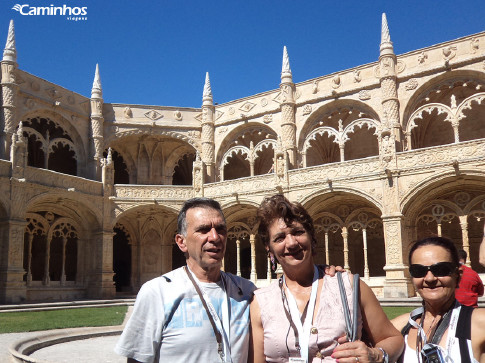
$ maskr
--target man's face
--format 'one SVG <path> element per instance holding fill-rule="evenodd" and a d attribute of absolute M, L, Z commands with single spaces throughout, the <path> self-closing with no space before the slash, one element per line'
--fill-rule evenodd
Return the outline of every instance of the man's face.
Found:
<path fill-rule="evenodd" d="M 193 269 L 196 265 L 206 271 L 214 269 L 220 269 L 225 252 L 227 236 L 227 228 L 223 217 L 219 211 L 211 208 L 200 208 L 198 207 L 187 210 L 186 215 L 187 231 L 185 236 L 178 234 L 176 238 L 177 243 L 182 251 L 188 254 L 187 264 Z"/>

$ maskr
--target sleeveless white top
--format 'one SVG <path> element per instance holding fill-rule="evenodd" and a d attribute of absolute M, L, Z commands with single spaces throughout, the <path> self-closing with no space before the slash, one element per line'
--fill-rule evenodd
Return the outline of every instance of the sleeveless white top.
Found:
<path fill-rule="evenodd" d="M 461 308 L 460 305 L 453 309 L 452 315 L 450 321 L 446 343 L 444 348 L 440 346 L 440 349 L 446 362 L 455 363 L 461 363 L 462 360 L 459 345 L 459 340 L 456 336 L 456 329 Z M 419 363 L 416 351 L 409 346 L 408 341 L 408 335 L 406 334 L 404 338 L 405 340 L 405 349 L 401 357 L 400 362 L 407 363 Z M 473 363 L 480 363 L 474 358 L 471 341 L 467 339 L 468 350 L 470 357 L 470 361 Z"/>

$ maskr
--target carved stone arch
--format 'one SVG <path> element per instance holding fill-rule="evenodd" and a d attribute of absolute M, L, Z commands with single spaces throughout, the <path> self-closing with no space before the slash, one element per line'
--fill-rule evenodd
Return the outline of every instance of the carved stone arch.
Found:
<path fill-rule="evenodd" d="M 344 223 L 345 225 L 349 225 L 353 220 L 357 220 L 365 225 L 366 221 L 371 219 L 369 215 L 369 214 L 373 215 L 377 217 L 381 217 L 376 213 L 376 209 L 371 208 L 367 207 L 363 207 L 352 211 L 346 218 Z M 365 221 L 359 218 L 363 213 L 368 215 L 369 218 Z"/>
<path fill-rule="evenodd" d="M 60 144 L 66 146 L 71 150 L 74 152 L 74 157 L 77 161 L 78 157 L 78 151 L 76 145 L 74 145 L 72 141 L 65 139 L 59 138 L 55 138 L 57 139 L 53 139 L 49 142 L 48 149 L 49 150 L 47 150 L 49 154 L 54 152 L 53 148 L 57 145 Z"/>
<path fill-rule="evenodd" d="M 169 138 L 178 139 L 187 143 L 191 145 L 195 149 L 200 151 L 200 146 L 198 142 L 194 139 L 184 134 L 178 132 L 172 131 L 149 129 L 141 127 L 136 129 L 124 130 L 120 130 L 120 128 L 115 126 L 112 130 L 114 132 L 104 139 L 105 144 L 105 148 L 110 144 L 115 141 L 124 137 L 131 136 L 142 136 L 146 135 L 155 136 L 164 136 Z"/>
<path fill-rule="evenodd" d="M 374 135 L 378 135 L 381 125 L 376 121 L 372 119 L 368 118 L 361 118 L 351 122 L 351 123 L 344 128 L 343 134 L 346 139 L 349 139 L 348 134 L 351 133 L 355 133 L 355 129 L 358 128 L 362 128 L 366 125 L 369 130 L 373 128 L 375 129 Z"/>
<path fill-rule="evenodd" d="M 404 99 L 401 104 L 401 108 L 403 111 L 403 129 L 407 129 L 407 126 L 410 115 L 414 113 L 417 108 L 427 103 L 434 103 L 431 93 L 447 88 L 452 90 L 454 86 L 459 84 L 461 88 L 464 83 L 471 89 L 476 89 L 470 92 L 476 93 L 477 89 L 485 89 L 485 75 L 483 72 L 479 72 L 472 70 L 452 70 L 431 78 L 426 81 L 416 89 L 408 100 Z M 449 100 L 448 94 L 441 92 L 446 100 Z"/>
<path fill-rule="evenodd" d="M 51 110 L 47 109 L 38 109 L 33 111 L 23 114 L 20 120 L 23 121 L 37 117 L 42 118 L 47 118 L 56 124 L 59 125 L 68 137 L 76 147 L 77 153 L 76 153 L 79 166 L 78 165 L 78 170 L 85 168 L 87 164 L 87 147 L 86 143 L 76 127 L 67 119 L 62 115 Z M 18 127 L 18 124 L 15 126 Z"/>
<path fill-rule="evenodd" d="M 24 137 L 28 137 L 32 136 L 35 140 L 36 141 L 40 142 L 42 146 L 41 146 L 45 153 L 46 150 L 47 152 L 48 147 L 47 142 L 43 135 L 33 128 L 23 126 L 22 128 Z"/>
<path fill-rule="evenodd" d="M 253 140 L 253 143 L 257 145 L 262 139 L 272 139 L 277 140 L 277 131 L 270 126 L 259 123 L 253 122 L 249 122 L 237 127 L 231 131 L 226 135 L 224 137 L 219 144 L 219 146 L 216 145 L 216 160 L 221 160 L 224 154 L 234 145 L 237 145 L 234 143 L 244 135 L 248 133 L 257 133 L 261 132 L 261 140 Z M 249 148 L 249 140 L 246 145 L 241 145 Z"/>
<path fill-rule="evenodd" d="M 483 113 L 485 109 L 485 92 L 481 92 L 470 96 L 458 105 L 456 112 L 456 118 L 459 123 L 458 127 L 459 131 L 459 141 L 465 141 L 482 138 L 485 138 L 485 122 L 483 117 Z"/>
<path fill-rule="evenodd" d="M 83 230 L 98 230 L 102 224 L 103 219 L 102 210 L 87 198 L 80 199 L 80 198 L 73 199 L 70 196 L 66 197 L 66 193 L 58 192 L 46 192 L 35 196 L 25 202 L 23 215 L 29 212 L 34 213 L 38 211 L 50 211 L 54 213 L 72 218 L 79 219 L 79 223 L 84 226 Z"/>
<path fill-rule="evenodd" d="M 469 214 L 475 209 L 478 204 L 482 204 L 483 207 L 485 207 L 485 195 L 481 195 L 483 196 L 478 196 L 474 198 L 467 204 L 463 210 L 464 213 L 468 215 Z"/>
<path fill-rule="evenodd" d="M 252 232 L 251 228 L 245 223 L 241 222 L 233 222 L 235 223 L 231 223 L 228 227 L 228 235 L 227 233 L 228 240 L 231 239 L 249 238 L 249 237 Z"/>
<path fill-rule="evenodd" d="M 463 180 L 466 180 L 466 186 L 482 189 L 485 184 L 485 178 L 483 177 L 483 173 L 475 170 L 461 170 L 460 177 L 457 177 L 454 172 L 440 173 L 433 174 L 410 188 L 401 199 L 400 206 L 403 215 L 413 220 L 416 219 L 423 207 L 423 203 L 437 198 L 445 191 L 462 190 L 464 186 Z"/>
<path fill-rule="evenodd" d="M 47 236 L 48 240 L 50 240 L 54 237 L 77 238 L 79 238 L 80 233 L 84 230 L 80 226 L 74 219 L 66 217 L 62 217 L 55 220 L 50 227 Z"/>
<path fill-rule="evenodd" d="M 170 155 L 166 160 L 165 165 L 166 163 L 166 169 L 167 173 L 173 174 L 174 170 L 175 167 L 184 155 L 191 154 L 196 154 L 197 150 L 191 145 L 184 144 L 179 146 L 175 149 L 171 150 Z"/>
<path fill-rule="evenodd" d="M 355 196 L 364 200 L 370 205 L 378 210 L 382 215 L 383 209 L 382 202 L 373 195 L 363 191 L 355 187 L 345 186 L 333 185 L 331 189 L 327 188 L 319 190 L 314 191 L 301 198 L 300 203 L 305 206 L 306 210 L 310 210 L 310 206 L 311 202 L 317 198 L 324 196 L 328 197 L 335 194 L 332 193 L 338 192 L 346 194 L 350 196 Z"/>
<path fill-rule="evenodd" d="M 361 118 L 375 120 L 379 125 L 379 113 L 367 104 L 360 101 L 347 99 L 342 99 L 338 100 L 329 101 L 321 105 L 310 114 L 306 119 L 303 126 L 297 131 L 298 149 L 303 150 L 303 145 L 309 134 L 315 129 L 319 127 L 325 126 L 333 128 L 334 130 L 338 130 L 338 125 L 334 122 L 329 125 L 326 121 L 333 117 L 338 119 L 337 113 L 342 112 L 346 110 L 350 111 L 354 115 L 355 119 Z M 351 121 L 344 123 L 346 127 Z"/>
<path fill-rule="evenodd" d="M 140 231 L 142 240 L 144 239 L 146 234 L 151 230 L 153 230 L 157 231 L 161 234 L 162 229 L 160 223 L 153 217 L 149 217 L 141 227 Z"/>
<path fill-rule="evenodd" d="M 321 224 L 326 219 L 334 220 L 341 228 L 344 225 L 344 221 L 337 215 L 333 213 L 331 213 L 327 211 L 323 211 L 316 214 L 314 218 L 315 224 Z M 328 222 L 330 225 L 334 223 Z"/>
<path fill-rule="evenodd" d="M 124 218 L 130 219 L 131 218 L 136 218 L 136 213 L 145 211 L 148 208 L 155 206 L 152 204 L 151 206 L 146 204 L 142 205 L 135 203 L 128 205 L 114 206 L 118 209 L 122 209 L 121 213 L 117 214 L 113 221 L 113 227 L 117 223 L 123 223 Z M 181 205 L 173 205 L 165 204 L 163 205 L 156 205 L 156 210 L 159 210 L 165 214 L 177 216 L 179 212 Z"/>
<path fill-rule="evenodd" d="M 221 173 L 221 179 L 224 178 L 224 180 L 233 179 L 243 176 L 250 176 L 249 163 L 250 151 L 247 147 L 243 146 L 235 146 L 226 151 L 226 152 L 223 156 L 220 163 L 219 169 Z M 237 158 L 234 160 L 237 160 L 242 168 L 238 168 L 237 174 L 228 176 L 225 171 L 225 167 L 229 165 L 229 158 Z M 243 174 L 246 161 L 248 162 L 247 166 L 246 175 Z"/>
<path fill-rule="evenodd" d="M 133 240 L 134 233 L 132 233 L 131 228 L 132 230 L 131 226 L 127 226 L 126 223 L 119 223 L 119 222 L 114 225 L 113 229 L 118 229 L 124 232 L 128 240 L 128 242 L 130 245 L 134 243 L 134 238 Z"/>
<path fill-rule="evenodd" d="M 49 231 L 50 225 L 50 223 L 41 215 L 37 213 L 26 213 L 25 219 L 27 220 L 26 232 L 30 234 L 35 234 L 41 232 L 41 234 L 47 235 Z"/>
<path fill-rule="evenodd" d="M 306 153 L 311 146 L 310 143 L 312 140 L 316 140 L 317 135 L 324 136 L 322 135 L 327 134 L 329 138 L 333 137 L 333 142 L 337 144 L 341 141 L 340 138 L 338 131 L 330 127 L 324 126 L 325 127 L 320 127 L 314 130 L 308 135 L 303 144 L 302 151 L 302 152 Z"/>

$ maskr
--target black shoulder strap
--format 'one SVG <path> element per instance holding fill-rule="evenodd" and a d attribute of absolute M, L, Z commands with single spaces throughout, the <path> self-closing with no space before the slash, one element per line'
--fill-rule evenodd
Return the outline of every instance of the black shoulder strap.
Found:
<path fill-rule="evenodd" d="M 458 319 L 455 337 L 459 339 L 459 343 L 461 359 L 462 363 L 471 363 L 470 357 L 471 353 L 468 348 L 468 340 L 471 340 L 471 321 L 472 315 L 474 308 L 467 306 L 461 306 L 460 314 Z"/>
<path fill-rule="evenodd" d="M 403 337 L 404 336 L 407 335 L 412 327 L 412 325 L 408 322 L 410 321 L 408 321 L 405 326 L 401 329 L 401 333 Z M 421 314 L 416 316 L 416 319 L 421 317 L 423 315 Z"/>

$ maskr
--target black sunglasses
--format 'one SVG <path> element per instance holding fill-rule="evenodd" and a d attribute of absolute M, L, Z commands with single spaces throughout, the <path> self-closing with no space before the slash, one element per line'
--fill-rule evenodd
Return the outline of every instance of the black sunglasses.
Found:
<path fill-rule="evenodd" d="M 428 271 L 431 271 L 435 277 L 440 277 L 449 276 L 456 270 L 456 266 L 450 262 L 441 262 L 428 266 L 417 264 L 413 264 L 409 267 L 409 271 L 412 277 L 416 278 L 420 278 L 425 277 Z"/>

